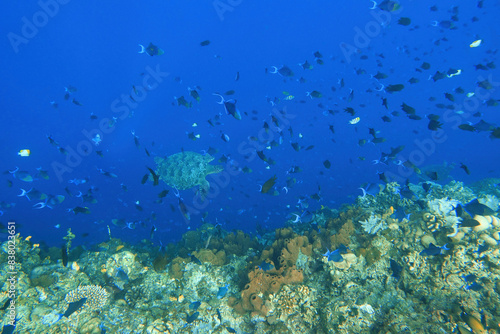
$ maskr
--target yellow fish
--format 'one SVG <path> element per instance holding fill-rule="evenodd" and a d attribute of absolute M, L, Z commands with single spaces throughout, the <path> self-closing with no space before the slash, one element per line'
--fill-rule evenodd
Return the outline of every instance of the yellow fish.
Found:
<path fill-rule="evenodd" d="M 471 49 L 472 48 L 479 47 L 481 45 L 482 41 L 480 38 L 479 40 L 477 40 L 473 42 L 469 45 Z"/>
<path fill-rule="evenodd" d="M 447 75 L 448 78 L 450 78 L 454 76 L 462 74 L 461 73 L 461 69 L 458 69 L 456 72 L 451 74 Z"/>
<path fill-rule="evenodd" d="M 350 124 L 356 124 L 360 121 L 360 117 L 357 117 L 349 121 Z"/>
<path fill-rule="evenodd" d="M 18 154 L 19 155 L 23 157 L 27 157 L 30 156 L 30 150 L 28 149 L 23 149 L 19 151 Z"/>
<path fill-rule="evenodd" d="M 285 97 L 284 100 L 289 101 L 295 98 L 294 97 L 293 95 L 289 95 Z"/>
<path fill-rule="evenodd" d="M 122 249 L 123 247 L 124 249 L 124 245 L 119 245 L 118 247 L 117 245 L 116 251 L 118 251 Z"/>

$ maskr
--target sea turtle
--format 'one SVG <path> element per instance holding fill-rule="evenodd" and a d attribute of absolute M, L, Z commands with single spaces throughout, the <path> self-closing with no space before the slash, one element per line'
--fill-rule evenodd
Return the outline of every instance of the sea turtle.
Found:
<path fill-rule="evenodd" d="M 211 165 L 208 163 L 215 159 L 208 154 L 203 155 L 195 152 L 187 151 L 174 154 L 166 158 L 156 157 L 155 161 L 157 165 L 157 173 L 160 179 L 172 187 L 182 190 L 189 189 L 198 185 L 201 192 L 202 196 L 208 192 L 210 185 L 208 181 L 204 178 L 209 174 L 219 173 L 223 170 L 223 166 L 219 165 Z"/>

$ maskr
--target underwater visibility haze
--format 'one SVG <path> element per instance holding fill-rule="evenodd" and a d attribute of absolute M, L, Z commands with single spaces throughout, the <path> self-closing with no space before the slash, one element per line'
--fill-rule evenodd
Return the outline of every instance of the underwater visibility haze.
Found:
<path fill-rule="evenodd" d="M 2 333 L 500 333 L 500 152 L 500 73 L 497 67 L 500 32 L 496 20 L 500 2 L 487 0 L 423 2 L 411 1 L 248 1 L 244 0 L 117 2 L 44 0 L 5 3 L 1 27 L 4 65 L 2 82 L 0 205 L 0 306 L 3 310 Z"/>

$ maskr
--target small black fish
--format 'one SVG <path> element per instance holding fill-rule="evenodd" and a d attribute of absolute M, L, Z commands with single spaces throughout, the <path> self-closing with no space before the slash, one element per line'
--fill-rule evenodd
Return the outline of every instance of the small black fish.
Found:
<path fill-rule="evenodd" d="M 407 26 L 411 24 L 411 19 L 406 17 L 402 17 L 398 20 L 398 24 L 405 26 Z"/>
<path fill-rule="evenodd" d="M 80 207 L 78 206 L 76 207 L 72 209 L 71 208 L 71 212 L 75 213 L 76 214 L 80 213 L 85 214 L 90 214 L 90 211 L 88 207 Z"/>
<path fill-rule="evenodd" d="M 323 163 L 323 164 L 325 168 L 330 169 L 331 165 L 330 161 L 329 160 L 325 160 Z"/>
<path fill-rule="evenodd" d="M 463 213 L 463 209 L 461 205 L 459 204 L 457 204 L 457 205 L 452 211 L 454 210 L 457 217 L 461 217 Z"/>
<path fill-rule="evenodd" d="M 467 166 L 462 163 L 461 164 L 460 168 L 464 170 L 468 176 L 469 174 L 470 176 L 470 171 Z"/>
<path fill-rule="evenodd" d="M 478 226 L 481 224 L 477 220 L 469 218 L 466 218 L 461 222 L 460 227 L 473 227 Z"/>
<path fill-rule="evenodd" d="M 157 227 L 154 225 L 153 225 L 151 230 L 150 233 L 150 239 L 153 239 L 154 235 L 154 234 L 157 230 Z"/>
<path fill-rule="evenodd" d="M 395 261 L 396 260 L 390 259 L 390 267 L 393 273 L 392 272 L 392 277 L 399 279 L 402 271 L 403 269 L 404 268 Z"/>
<path fill-rule="evenodd" d="M 415 112 L 416 112 L 414 108 L 404 103 L 401 106 L 402 110 L 406 113 L 410 115 L 411 114 L 415 114 Z"/>
<path fill-rule="evenodd" d="M 428 129 L 432 131 L 436 131 L 442 127 L 443 123 L 440 122 L 436 120 L 432 119 L 429 121 L 428 128 Z"/>
<path fill-rule="evenodd" d="M 61 248 L 62 258 L 62 263 L 64 267 L 66 267 L 68 263 L 68 257 L 67 250 L 66 246 L 63 245 Z"/>
<path fill-rule="evenodd" d="M 438 180 L 438 176 L 437 172 L 433 171 L 434 172 L 427 172 L 425 173 L 430 179 L 434 181 Z"/>
<path fill-rule="evenodd" d="M 84 105 L 75 99 L 74 100 L 73 98 L 72 103 L 78 106 L 82 106 Z"/>
<path fill-rule="evenodd" d="M 387 177 L 384 172 L 379 172 L 381 173 L 377 173 L 379 177 L 380 180 L 386 183 L 390 182 L 389 181 Z"/>
<path fill-rule="evenodd" d="M 160 198 L 164 198 L 169 192 L 169 190 L 164 190 L 158 194 L 159 199 Z"/>
<path fill-rule="evenodd" d="M 437 72 L 431 77 L 433 80 L 435 82 L 439 80 L 443 79 L 447 77 L 447 74 L 444 72 L 435 71 Z"/>
<path fill-rule="evenodd" d="M 485 216 L 486 215 L 492 215 L 496 212 L 489 207 L 479 202 L 477 198 L 464 205 L 464 209 L 472 216 L 479 215 Z"/>
<path fill-rule="evenodd" d="M 446 243 L 444 246 L 440 247 L 435 246 L 433 243 L 430 243 L 428 248 L 420 252 L 420 255 L 423 256 L 429 256 L 440 255 L 444 253 L 442 252 L 450 249 L 446 247 Z"/>
<path fill-rule="evenodd" d="M 298 152 L 299 150 L 300 152 L 301 147 L 297 142 L 293 142 L 292 144 L 291 142 L 291 146 L 295 149 L 294 150 Z"/>
<path fill-rule="evenodd" d="M 191 261 L 199 265 L 202 265 L 202 262 L 195 256 L 191 254 L 190 253 L 190 257 Z"/>
<path fill-rule="evenodd" d="M 474 132 L 476 131 L 475 127 L 469 124 L 465 123 L 466 124 L 462 124 L 457 127 L 460 129 L 466 131 Z"/>
<path fill-rule="evenodd" d="M 153 182 L 154 180 L 153 185 L 155 186 L 159 185 L 159 175 L 156 174 L 151 168 L 147 167 L 146 167 L 149 171 L 153 177 Z"/>
<path fill-rule="evenodd" d="M 388 105 L 387 98 L 382 98 L 382 105 L 385 106 L 386 109 L 388 109 Z"/>
<path fill-rule="evenodd" d="M 72 314 L 80 309 L 85 303 L 87 299 L 86 297 L 83 298 L 77 301 L 70 303 L 69 304 L 67 309 L 63 315 L 62 316 L 62 317 L 66 317 L 68 318 Z"/>
<path fill-rule="evenodd" d="M 200 41 L 200 46 L 206 46 L 210 44 L 210 41 L 209 40 L 205 40 L 201 42 Z"/>
<path fill-rule="evenodd" d="M 275 185 L 277 178 L 275 174 L 274 176 L 267 180 L 262 186 L 261 193 L 268 193 L 272 188 Z"/>
<path fill-rule="evenodd" d="M 146 174 L 142 177 L 141 184 L 145 184 L 147 181 L 149 177 L 149 173 L 147 174 Z"/>
<path fill-rule="evenodd" d="M 426 70 L 430 69 L 431 65 L 429 63 L 425 62 L 419 67 L 422 69 Z"/>
<path fill-rule="evenodd" d="M 392 85 L 388 85 L 385 89 L 385 91 L 389 93 L 398 92 L 405 88 L 403 84 L 394 84 Z"/>

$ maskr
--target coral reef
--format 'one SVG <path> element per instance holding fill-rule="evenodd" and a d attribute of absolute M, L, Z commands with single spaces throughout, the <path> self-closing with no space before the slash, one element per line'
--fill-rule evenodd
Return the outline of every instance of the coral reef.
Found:
<path fill-rule="evenodd" d="M 233 300 L 232 306 L 240 313 L 251 312 L 252 316 L 256 315 L 267 316 L 268 314 L 273 308 L 269 295 L 278 293 L 283 285 L 297 283 L 301 283 L 304 279 L 304 277 L 301 270 L 296 269 L 295 266 L 289 267 L 284 265 L 279 269 L 272 269 L 265 272 L 257 267 L 248 274 L 249 283 L 246 285 L 241 293 L 241 300 L 237 302 Z"/>
<path fill-rule="evenodd" d="M 360 221 L 361 224 L 366 232 L 370 234 L 377 234 L 378 231 L 383 230 L 387 228 L 387 225 L 385 221 L 379 217 L 375 216 L 372 213 L 369 218 L 364 221 Z"/>
<path fill-rule="evenodd" d="M 494 320 L 500 318 L 500 246 L 500 223 L 496 188 L 492 180 L 479 183 L 471 189 L 458 182 L 442 186 L 428 181 L 430 188 L 427 193 L 418 185 L 406 185 L 420 200 L 421 206 L 409 196 L 402 202 L 401 194 L 403 187 L 391 182 L 378 194 L 362 201 L 363 205 L 347 206 L 337 211 L 323 207 L 314 215 L 314 224 L 281 228 L 256 238 L 241 231 L 228 232 L 209 224 L 187 233 L 180 242 L 160 250 L 150 243 L 126 244 L 117 239 L 110 239 L 88 250 L 78 247 L 71 249 L 69 266 L 62 266 L 59 248 L 36 247 L 30 239 L 17 235 L 16 252 L 22 263 L 15 264 L 16 278 L 17 331 L 21 333 L 274 333 L 379 333 L 406 332 L 411 333 L 494 332 L 498 325 Z M 467 203 L 475 197 L 495 212 L 471 217 L 465 211 L 457 218 L 456 203 Z M 7 283 L 11 269 L 8 263 L 9 245 L 5 241 L 0 248 L 0 278 Z M 338 263 L 322 255 L 326 249 L 336 250 L 342 244 L 346 246 Z M 67 317 L 62 317 L 71 302 L 87 298 L 83 307 Z M 0 294 L 0 305 L 9 306 L 9 284 L 2 284 Z M 394 207 L 404 209 L 405 217 L 395 215 Z M 432 252 L 431 243 L 438 247 L 439 252 Z M 3 318 L 3 326 L 9 321 L 7 313 Z"/>
<path fill-rule="evenodd" d="M 87 299 L 81 310 L 83 311 L 87 309 L 93 311 L 101 309 L 107 303 L 109 295 L 107 291 L 101 287 L 96 285 L 89 285 L 87 286 L 81 286 L 76 289 L 71 291 L 66 295 L 65 300 L 68 304 L 78 301 L 83 298 L 87 298 Z"/>

